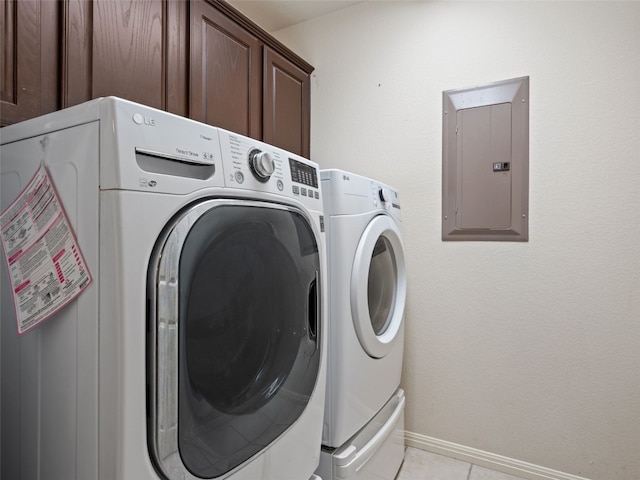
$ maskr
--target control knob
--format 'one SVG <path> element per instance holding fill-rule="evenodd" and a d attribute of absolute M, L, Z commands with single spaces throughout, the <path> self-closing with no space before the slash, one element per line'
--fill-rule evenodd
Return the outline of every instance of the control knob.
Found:
<path fill-rule="evenodd" d="M 378 194 L 380 199 L 383 203 L 392 202 L 391 193 L 388 188 L 384 187 L 380 187 L 378 191 Z"/>
<path fill-rule="evenodd" d="M 254 149 L 249 152 L 249 165 L 254 176 L 261 182 L 266 182 L 275 171 L 275 162 L 269 153 L 261 151 L 258 149 Z"/>

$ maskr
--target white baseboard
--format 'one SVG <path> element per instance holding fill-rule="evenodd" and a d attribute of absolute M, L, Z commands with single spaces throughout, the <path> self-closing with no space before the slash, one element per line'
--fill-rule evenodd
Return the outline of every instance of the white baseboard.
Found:
<path fill-rule="evenodd" d="M 498 471 L 530 480 L 590 480 L 586 478 L 562 472 L 476 449 L 412 432 L 405 431 L 405 445 L 430 452 L 443 455 Z"/>

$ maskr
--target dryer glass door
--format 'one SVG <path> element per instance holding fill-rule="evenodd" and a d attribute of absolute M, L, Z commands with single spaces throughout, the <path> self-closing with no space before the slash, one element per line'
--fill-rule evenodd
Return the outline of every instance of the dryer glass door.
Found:
<path fill-rule="evenodd" d="M 201 478 L 216 478 L 234 469 L 268 446 L 298 419 L 308 402 L 316 383 L 320 364 L 319 333 L 319 260 L 318 243 L 310 222 L 301 210 L 257 202 L 213 200 L 199 205 L 183 214 L 168 230 L 167 238 L 157 248 L 156 263 L 150 270 L 157 314 L 152 315 L 156 326 L 150 340 L 152 356 L 153 423 L 151 435 L 156 464 L 168 478 L 182 478 L 183 474 Z"/>
<path fill-rule="evenodd" d="M 354 325 L 359 340 L 365 351 L 374 358 L 381 358 L 387 355 L 398 339 L 403 317 L 406 294 L 406 277 L 404 249 L 399 228 L 393 219 L 386 215 L 378 215 L 372 220 L 364 231 L 356 251 L 351 280 L 351 308 Z"/>
<path fill-rule="evenodd" d="M 396 292 L 397 272 L 393 248 L 389 239 L 384 236 L 380 236 L 375 243 L 371 257 L 368 279 L 368 293 L 367 291 L 369 311 L 372 327 L 376 336 L 382 335 L 388 329 L 391 318 L 390 314 L 394 305 Z"/>

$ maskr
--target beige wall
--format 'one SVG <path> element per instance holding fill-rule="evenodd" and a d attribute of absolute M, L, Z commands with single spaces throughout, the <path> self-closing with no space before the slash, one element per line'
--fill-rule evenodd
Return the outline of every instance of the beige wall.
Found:
<path fill-rule="evenodd" d="M 340 167 L 379 179 L 400 188 L 409 273 L 404 384 L 408 395 L 406 426 L 416 437 L 446 441 L 571 474 L 602 480 L 638 480 L 640 469 L 640 2 L 395 2 L 371 1 L 274 33 L 316 67 L 312 80 L 312 158 L 324 167 Z M 530 239 L 528 243 L 441 242 L 441 91 L 526 75 L 530 76 Z"/>

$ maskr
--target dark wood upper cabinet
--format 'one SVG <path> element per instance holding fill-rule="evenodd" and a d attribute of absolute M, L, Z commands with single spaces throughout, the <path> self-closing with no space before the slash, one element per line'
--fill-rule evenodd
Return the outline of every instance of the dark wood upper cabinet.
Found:
<path fill-rule="evenodd" d="M 219 10 L 202 1 L 192 1 L 191 9 L 190 76 L 190 118 L 256 138 L 262 138 L 262 108 L 261 104 L 262 92 L 262 44 L 254 35 L 232 20 Z"/>
<path fill-rule="evenodd" d="M 57 110 L 61 104 L 59 92 L 60 79 L 58 75 L 60 64 L 60 59 L 57 41 L 59 37 L 59 8 L 55 2 L 28 0 L 3 0 L 0 4 L 0 29 L 2 37 L 2 61 L 0 73 L 0 125 L 7 125 Z"/>
<path fill-rule="evenodd" d="M 156 0 L 134 1 L 93 0 L 2 0 L 0 23 L 3 31 L 0 122 L 6 125 L 99 97 L 113 95 L 161 109 L 262 140 L 302 155 L 309 157 L 310 92 L 309 77 L 314 68 L 224 1 L 210 0 Z"/>
<path fill-rule="evenodd" d="M 75 105 L 93 98 L 92 93 L 92 58 L 93 34 L 92 30 L 93 22 L 93 2 L 85 1 L 65 1 L 62 5 L 62 29 L 59 48 L 61 52 L 61 67 L 59 76 L 61 81 L 61 108 Z"/>
<path fill-rule="evenodd" d="M 165 49 L 164 39 L 165 5 L 162 0 L 128 1 L 114 1 L 102 0 L 93 2 L 92 86 L 91 91 L 92 98 L 113 95 L 164 110 L 166 105 L 165 98 L 164 65 Z"/>
<path fill-rule="evenodd" d="M 264 54 L 264 70 L 263 125 L 263 141 L 282 147 L 287 150 L 307 156 L 310 148 L 310 95 L 309 74 L 269 47 L 265 47 Z"/>
<path fill-rule="evenodd" d="M 309 157 L 310 135 L 310 74 L 313 68 L 225 2 L 216 1 L 206 2 L 193 0 L 190 4 L 191 20 L 191 30 L 189 50 L 190 65 L 189 72 L 190 116 L 195 119 L 265 141 L 303 156 Z"/>
<path fill-rule="evenodd" d="M 176 29 L 168 20 L 177 20 L 172 15 L 176 2 L 163 0 L 127 1 L 97 0 L 61 1 L 63 31 L 60 41 L 62 64 L 61 70 L 63 107 L 74 105 L 95 98 L 106 96 L 116 96 L 164 110 L 172 107 L 179 111 L 179 101 L 171 97 L 170 79 L 179 84 L 175 75 L 179 74 L 174 65 L 169 71 L 169 61 L 177 57 L 176 46 L 169 43 L 168 29 L 182 33 L 187 30 Z M 184 110 L 175 113 L 185 114 Z"/>

